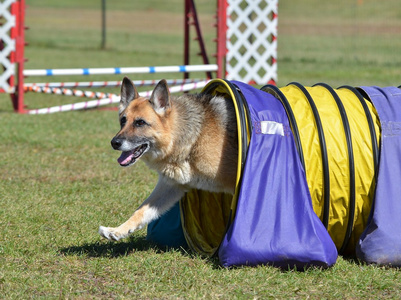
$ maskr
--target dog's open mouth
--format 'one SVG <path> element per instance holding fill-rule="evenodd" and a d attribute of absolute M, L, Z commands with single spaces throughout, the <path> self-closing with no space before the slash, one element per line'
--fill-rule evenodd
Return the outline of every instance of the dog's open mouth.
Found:
<path fill-rule="evenodd" d="M 124 167 L 130 166 L 130 165 L 134 164 L 137 160 L 139 158 L 149 149 L 149 144 L 146 143 L 139 146 L 130 151 L 126 151 L 122 152 L 121 156 L 117 160 L 120 165 Z"/>

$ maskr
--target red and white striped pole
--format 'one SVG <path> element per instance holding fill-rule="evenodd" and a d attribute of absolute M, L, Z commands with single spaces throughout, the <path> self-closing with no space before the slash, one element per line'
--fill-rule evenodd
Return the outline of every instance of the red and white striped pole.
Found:
<path fill-rule="evenodd" d="M 25 0 L 20 0 L 12 4 L 11 9 L 11 14 L 15 16 L 15 25 L 10 31 L 10 38 L 14 40 L 16 47 L 15 51 L 11 56 L 12 62 L 17 65 L 17 83 L 13 77 L 11 80 L 14 87 L 15 85 L 15 91 L 11 95 L 13 106 L 15 111 L 19 113 L 24 113 L 24 76 L 23 74 L 25 58 L 24 58 L 25 36 L 24 29 L 25 31 Z"/>

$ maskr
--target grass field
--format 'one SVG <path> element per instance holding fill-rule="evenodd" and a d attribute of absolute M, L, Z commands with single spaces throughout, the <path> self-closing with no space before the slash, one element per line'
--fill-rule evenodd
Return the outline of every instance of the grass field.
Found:
<path fill-rule="evenodd" d="M 401 299 L 401 270 L 370 266 L 339 257 L 337 264 L 329 270 L 311 269 L 304 272 L 282 271 L 268 266 L 228 269 L 221 268 L 215 260 L 206 259 L 188 251 L 159 249 L 145 240 L 145 229 L 122 242 L 110 243 L 98 237 L 98 225 L 114 226 L 124 221 L 153 189 L 157 177 L 140 162 L 132 168 L 122 170 L 116 162 L 117 153 L 111 149 L 109 142 L 118 129 L 116 111 L 94 110 L 39 116 L 13 114 L 8 95 L 0 95 L 0 244 L 0 298 L 11 299 L 115 299 L 238 298 L 321 299 Z M 279 33 L 278 64 L 279 87 L 295 80 L 307 85 L 322 81 L 335 87 L 342 84 L 359 85 L 401 85 L 401 10 L 396 0 L 381 1 L 379 6 L 375 0 L 345 1 L 292 0 L 279 2 Z M 108 1 L 107 50 L 100 50 L 100 1 L 70 1 L 28 0 L 27 20 L 29 45 L 26 49 L 27 69 L 42 68 L 112 67 L 182 64 L 182 1 Z M 209 52 L 212 53 L 214 29 L 211 25 L 214 1 L 200 1 L 199 9 Z M 26 105 L 33 108 L 72 102 L 68 97 L 26 94 Z M 91 80 L 121 80 L 116 76 L 93 76 Z M 63 75 L 52 80 L 78 80 Z M 47 78 L 28 78 L 27 81 L 43 81 Z M 194 55 L 191 62 L 200 63 L 199 58 Z M 159 78 L 148 75 L 134 78 Z"/>

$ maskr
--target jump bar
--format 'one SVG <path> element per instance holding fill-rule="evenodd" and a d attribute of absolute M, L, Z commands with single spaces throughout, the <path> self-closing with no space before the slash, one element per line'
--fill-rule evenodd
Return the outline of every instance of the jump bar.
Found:
<path fill-rule="evenodd" d="M 87 88 L 110 87 L 120 87 L 123 81 L 92 81 L 90 82 L 58 82 L 36 83 L 24 83 L 24 88 L 30 88 L 37 87 L 44 88 L 42 87 L 55 88 L 72 88 L 83 87 Z M 193 83 L 203 81 L 206 79 L 201 79 L 166 79 L 168 85 L 176 85 L 180 84 Z M 161 80 L 156 80 L 134 80 L 133 82 L 136 87 L 154 86 Z"/>
<path fill-rule="evenodd" d="M 216 64 L 209 64 L 205 65 L 193 65 L 171 66 L 137 67 L 108 68 L 94 68 L 72 69 L 40 69 L 24 70 L 23 75 L 27 77 L 32 76 L 45 76 L 68 75 L 88 75 L 111 74 L 133 74 L 156 73 L 168 73 L 191 72 L 200 72 L 217 71 L 218 67 Z"/>
<path fill-rule="evenodd" d="M 93 108 L 106 105 L 120 102 L 120 96 L 111 94 L 108 98 L 95 100 L 57 106 L 39 109 L 35 109 L 26 111 L 26 113 L 35 115 L 42 114 L 47 114 L 68 111 L 72 111 Z M 184 85 L 175 86 L 169 87 L 170 93 L 177 93 L 191 90 L 195 89 L 202 88 L 209 82 L 207 81 L 200 81 L 202 82 L 184 84 Z M 152 90 L 149 91 L 141 92 L 138 94 L 143 97 L 148 97 L 152 94 Z"/>

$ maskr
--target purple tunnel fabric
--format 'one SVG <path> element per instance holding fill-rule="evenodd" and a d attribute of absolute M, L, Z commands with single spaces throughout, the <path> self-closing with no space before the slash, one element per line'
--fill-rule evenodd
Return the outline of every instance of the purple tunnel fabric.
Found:
<path fill-rule="evenodd" d="M 361 87 L 373 103 L 378 113 L 382 129 L 380 158 L 374 205 L 370 216 L 370 220 L 367 227 L 361 236 L 356 250 L 358 258 L 368 263 L 372 263 L 383 265 L 401 266 L 401 90 L 394 87 L 381 88 L 375 87 Z"/>
<path fill-rule="evenodd" d="M 241 90 L 248 104 L 252 122 L 253 131 L 248 150 L 235 217 L 222 242 L 219 249 L 219 256 L 221 264 L 226 267 L 230 266 L 268 264 L 284 268 L 293 267 L 301 269 L 310 265 L 328 267 L 335 263 L 338 255 L 335 245 L 318 217 L 313 211 L 311 199 L 304 172 L 296 148 L 293 136 L 285 110 L 279 100 L 269 94 L 242 83 L 233 81 L 236 86 Z"/>
<path fill-rule="evenodd" d="M 314 212 L 305 174 L 301 164 L 285 109 L 278 98 L 243 83 L 232 81 L 243 94 L 249 109 L 252 131 L 246 162 L 241 175 L 241 184 L 234 218 L 222 240 L 218 252 L 221 264 L 226 267 L 233 266 L 268 264 L 284 268 L 293 267 L 300 269 L 310 265 L 328 267 L 336 263 L 337 253 L 335 245 L 320 220 Z M 361 87 L 360 91 L 364 97 L 371 100 L 379 116 L 381 128 L 380 157 L 376 182 L 375 197 L 367 226 L 360 239 L 356 249 L 357 258 L 368 263 L 401 267 L 401 186 L 399 182 L 401 178 L 401 90 L 394 87 L 381 88 L 375 87 Z M 179 207 L 177 204 L 171 211 L 148 227 L 148 239 L 163 245 L 176 246 L 186 246 L 181 224 Z"/>

